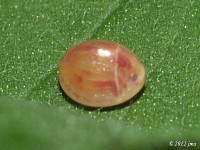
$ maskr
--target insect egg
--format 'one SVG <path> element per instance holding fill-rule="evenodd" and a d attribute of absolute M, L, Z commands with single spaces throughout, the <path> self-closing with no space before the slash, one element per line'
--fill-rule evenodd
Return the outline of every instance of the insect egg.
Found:
<path fill-rule="evenodd" d="M 145 79 L 145 70 L 143 65 L 141 61 L 127 48 L 117 43 L 109 41 L 101 40 L 93 40 L 78 44 L 67 50 L 64 54 L 59 64 L 59 81 L 62 88 L 65 93 L 72 99 L 77 102 L 87 106 L 98 107 L 107 107 L 117 105 L 123 103 L 127 101 L 134 96 L 141 90 L 144 85 Z"/>

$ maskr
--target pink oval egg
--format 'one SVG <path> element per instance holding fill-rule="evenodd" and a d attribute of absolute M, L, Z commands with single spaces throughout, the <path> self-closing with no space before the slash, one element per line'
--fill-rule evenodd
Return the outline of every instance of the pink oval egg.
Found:
<path fill-rule="evenodd" d="M 136 95 L 142 88 L 144 84 L 145 80 L 145 70 L 143 65 L 139 59 L 127 48 L 117 43 L 109 41 L 99 40 L 94 40 L 81 43 L 71 48 L 65 53 L 60 62 L 59 67 L 59 81 L 61 86 L 64 91 L 69 97 L 77 102 L 87 106 L 98 107 L 104 107 L 113 106 L 124 102 L 128 100 L 132 97 Z"/>

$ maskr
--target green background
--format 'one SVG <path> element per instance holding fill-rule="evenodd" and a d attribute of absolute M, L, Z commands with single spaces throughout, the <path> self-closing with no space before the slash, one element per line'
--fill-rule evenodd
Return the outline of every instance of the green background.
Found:
<path fill-rule="evenodd" d="M 184 0 L 180 1 L 168 0 L 114 0 L 89 1 L 83 0 L 67 1 L 63 0 L 57 1 L 40 0 L 36 1 L 14 0 L 0 0 L 0 150 L 13 149 L 17 150 L 36 149 L 69 149 L 117 150 L 126 149 L 200 149 L 200 143 L 200 63 L 200 0 Z M 145 64 L 147 78 L 144 91 L 137 101 L 130 101 L 129 105 L 106 110 L 86 110 L 65 100 L 59 88 L 58 81 L 58 63 L 65 50 L 77 43 L 91 39 L 106 39 L 114 41 L 129 47 Z M 188 148 L 184 144 L 177 146 L 176 141 L 197 144 Z"/>

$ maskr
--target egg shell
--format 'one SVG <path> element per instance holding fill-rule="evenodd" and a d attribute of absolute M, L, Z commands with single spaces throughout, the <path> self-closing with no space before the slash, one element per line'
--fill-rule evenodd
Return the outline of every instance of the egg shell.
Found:
<path fill-rule="evenodd" d="M 77 102 L 87 106 L 98 107 L 107 107 L 117 105 L 123 103 L 127 101 L 134 96 L 141 90 L 144 85 L 145 79 L 145 71 L 144 66 L 140 60 L 127 48 L 117 43 L 111 41 L 101 40 L 93 40 L 78 44 L 67 50 L 64 54 L 59 64 L 59 81 L 62 88 L 65 93 L 72 99 Z"/>

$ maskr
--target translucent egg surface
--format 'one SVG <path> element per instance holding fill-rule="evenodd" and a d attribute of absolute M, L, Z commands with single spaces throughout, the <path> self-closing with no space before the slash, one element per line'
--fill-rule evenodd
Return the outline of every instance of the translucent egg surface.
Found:
<path fill-rule="evenodd" d="M 77 102 L 87 106 L 98 107 L 107 107 L 117 105 L 125 102 L 137 94 L 142 88 L 144 84 L 145 80 L 145 70 L 143 65 L 139 59 L 127 48 L 117 43 L 109 41 L 99 40 L 92 40 L 94 41 L 89 41 L 78 44 L 71 48 L 66 51 L 59 64 L 59 81 L 62 88 L 65 93 L 72 99 Z"/>

